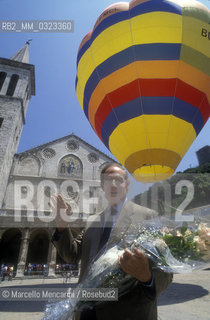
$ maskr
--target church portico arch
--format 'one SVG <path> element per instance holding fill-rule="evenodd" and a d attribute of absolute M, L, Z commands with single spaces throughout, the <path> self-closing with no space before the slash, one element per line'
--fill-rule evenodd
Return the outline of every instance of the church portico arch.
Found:
<path fill-rule="evenodd" d="M 34 229 L 30 234 L 28 252 L 26 262 L 28 264 L 47 264 L 48 255 L 49 243 L 49 233 L 47 230 L 43 229 Z"/>
<path fill-rule="evenodd" d="M 20 249 L 22 233 L 18 228 L 10 228 L 3 232 L 1 237 L 0 246 L 0 253 L 1 251 L 0 260 L 0 264 L 13 265 L 14 267 L 14 272 L 17 268 L 18 260 Z"/>

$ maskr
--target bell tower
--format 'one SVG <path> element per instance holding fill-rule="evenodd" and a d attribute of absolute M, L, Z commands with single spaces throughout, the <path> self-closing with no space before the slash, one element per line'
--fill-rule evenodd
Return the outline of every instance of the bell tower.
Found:
<path fill-rule="evenodd" d="M 34 65 L 29 64 L 29 42 L 27 42 L 18 52 L 9 59 L 0 58 L 0 209 L 2 206 L 7 186 L 14 155 L 16 153 L 25 119 L 27 109 L 31 96 L 35 94 L 35 80 Z"/>

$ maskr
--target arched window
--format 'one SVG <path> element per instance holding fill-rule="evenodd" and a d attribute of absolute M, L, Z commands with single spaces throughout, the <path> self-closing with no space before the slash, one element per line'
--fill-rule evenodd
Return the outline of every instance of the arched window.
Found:
<path fill-rule="evenodd" d="M 13 76 L 12 74 L 10 81 L 7 91 L 6 95 L 11 96 L 13 96 L 15 90 L 19 77 L 18 75 L 14 74 Z"/>
<path fill-rule="evenodd" d="M 0 91 L 2 88 L 7 75 L 6 72 L 0 72 Z"/>

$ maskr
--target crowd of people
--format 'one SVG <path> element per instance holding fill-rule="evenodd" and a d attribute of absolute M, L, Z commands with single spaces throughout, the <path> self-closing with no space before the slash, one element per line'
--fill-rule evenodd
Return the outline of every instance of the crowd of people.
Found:
<path fill-rule="evenodd" d="M 78 276 L 78 269 L 76 265 L 69 264 L 65 263 L 67 264 L 56 264 L 55 272 L 56 274 L 65 275 L 63 276 L 68 275 L 68 277 L 73 276 Z"/>
<path fill-rule="evenodd" d="M 8 264 L 10 265 L 7 265 L 3 263 L 1 265 L 1 281 L 3 281 L 7 278 L 9 280 L 11 280 L 13 276 L 14 270 L 14 265 Z"/>
<path fill-rule="evenodd" d="M 47 264 L 40 264 L 32 263 L 28 263 L 26 266 L 25 271 L 25 275 L 47 275 Z"/>
<path fill-rule="evenodd" d="M 27 276 L 40 276 L 38 275 L 47 276 L 48 274 L 48 268 L 47 264 L 27 263 L 25 269 L 24 275 Z M 55 273 L 57 276 L 61 276 L 66 278 L 68 274 L 68 278 L 74 276 L 74 277 L 78 276 L 78 272 L 77 267 L 76 265 L 68 264 L 56 264 L 55 269 Z M 16 276 L 15 275 L 14 265 L 10 264 L 6 264 L 2 263 L 0 266 L 0 273 L 1 281 L 4 281 L 5 279 L 12 280 L 12 278 Z"/>
<path fill-rule="evenodd" d="M 47 276 L 48 271 L 48 267 L 47 264 L 41 264 L 29 263 L 26 265 L 25 274 L 26 275 L 42 275 Z M 72 274 L 75 273 L 75 265 L 67 264 L 56 264 L 55 269 L 55 274 L 57 275 L 61 275 L 66 274 L 67 271 L 72 272 Z"/>

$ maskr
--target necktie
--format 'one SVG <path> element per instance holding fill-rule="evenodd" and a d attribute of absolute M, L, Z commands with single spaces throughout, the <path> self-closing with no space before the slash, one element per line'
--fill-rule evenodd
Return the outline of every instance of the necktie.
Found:
<path fill-rule="evenodd" d="M 117 214 L 117 210 L 115 206 L 114 208 L 112 205 L 111 210 L 111 215 L 113 216 Z"/>
<path fill-rule="evenodd" d="M 101 250 L 107 242 L 108 242 L 113 225 L 113 218 L 114 216 L 117 212 L 116 208 L 112 207 L 111 208 L 111 213 L 110 217 L 106 222 L 103 232 L 101 237 L 99 246 L 99 250 Z"/>

